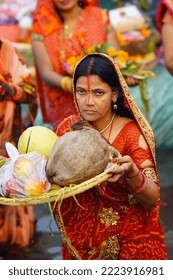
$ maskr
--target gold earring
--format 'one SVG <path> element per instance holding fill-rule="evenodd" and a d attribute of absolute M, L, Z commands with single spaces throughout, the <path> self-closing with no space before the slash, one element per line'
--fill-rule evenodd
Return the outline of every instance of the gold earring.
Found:
<path fill-rule="evenodd" d="M 112 100 L 113 104 L 113 108 L 116 109 L 117 109 L 118 105 L 117 107 L 116 101 L 117 103 L 117 98 L 113 98 Z"/>

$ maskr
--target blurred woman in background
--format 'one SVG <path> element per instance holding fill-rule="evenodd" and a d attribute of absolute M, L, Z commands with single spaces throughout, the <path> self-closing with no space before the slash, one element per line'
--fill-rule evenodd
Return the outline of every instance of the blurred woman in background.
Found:
<path fill-rule="evenodd" d="M 110 24 L 108 12 L 106 9 L 101 9 L 98 5 L 98 1 L 87 0 L 83 1 L 73 0 L 66 1 L 54 0 L 37 0 L 37 4 L 33 16 L 32 46 L 37 73 L 37 82 L 40 100 L 41 109 L 44 122 L 50 124 L 54 130 L 62 120 L 69 115 L 76 112 L 72 95 L 72 79 L 66 70 L 67 59 L 72 56 L 81 56 L 82 52 L 95 44 L 102 44 L 108 41 L 115 49 L 119 49 L 119 46 L 114 28 Z M 134 80 L 130 78 L 128 82 L 134 85 Z"/>
<path fill-rule="evenodd" d="M 158 28 L 161 34 L 161 39 L 163 46 L 164 55 L 165 65 L 168 71 L 172 76 L 173 74 L 173 43 L 172 45 L 173 39 L 173 1 L 171 0 L 163 0 L 165 1 L 160 1 L 160 2 L 157 9 L 156 16 L 156 17 Z"/>
<path fill-rule="evenodd" d="M 23 62 L 21 54 L 19 55 L 16 51 L 12 43 L 5 39 L 0 38 L 0 159 L 6 159 L 8 156 L 5 149 L 5 143 L 10 142 L 17 147 L 18 140 L 22 132 L 29 126 L 34 125 L 34 121 L 37 113 L 37 99 L 35 85 L 31 77 L 30 70 Z M 31 239 L 34 235 L 35 229 L 35 216 L 33 211 L 33 207 L 15 206 L 0 206 L 0 248 L 1 246 L 0 254 L 5 257 L 8 253 L 10 249 L 10 245 L 14 245 L 18 247 L 23 248 L 30 244 Z M 28 124 L 26 124 L 22 114 L 22 104 L 28 104 L 29 110 L 29 114 L 26 120 Z"/>

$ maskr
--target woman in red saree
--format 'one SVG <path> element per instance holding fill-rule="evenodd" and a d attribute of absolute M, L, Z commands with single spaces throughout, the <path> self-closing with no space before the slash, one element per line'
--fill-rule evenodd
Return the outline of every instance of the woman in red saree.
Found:
<path fill-rule="evenodd" d="M 19 138 L 24 129 L 34 124 L 34 120 L 37 112 L 37 100 L 35 86 L 30 75 L 30 71 L 21 59 L 23 58 L 19 55 L 13 46 L 12 43 L 5 39 L 0 38 L 0 157 L 7 157 L 8 156 L 5 149 L 5 143 L 10 142 L 16 146 Z M 27 207 L 19 206 L 15 207 L 9 206 L 0 206 L 0 247 L 5 244 L 6 251 L 7 250 L 6 245 L 16 245 L 22 247 L 29 245 L 30 241 L 34 234 L 35 226 L 35 216 L 32 207 Z M 29 110 L 28 109 L 29 114 L 25 120 L 23 119 L 21 104 L 28 104 Z M 6 256 L 7 251 L 5 252 Z"/>
<path fill-rule="evenodd" d="M 70 0 L 66 3 L 58 0 L 37 0 L 37 5 L 33 15 L 32 46 L 37 72 L 37 82 L 43 121 L 50 124 L 55 129 L 60 122 L 66 117 L 76 112 L 72 95 L 72 78 L 66 73 L 65 63 L 70 56 L 81 56 L 82 49 L 86 49 L 94 44 L 94 43 L 101 44 L 108 40 L 113 46 L 118 48 L 118 45 L 114 29 L 110 25 L 108 14 L 108 11 L 97 7 L 99 1 L 88 0 L 82 1 L 74 0 Z"/>
<path fill-rule="evenodd" d="M 76 200 L 72 197 L 63 200 L 60 207 L 55 207 L 54 214 L 57 224 L 59 227 L 63 242 L 63 259 L 85 259 L 89 260 L 102 259 L 111 260 L 115 259 L 122 260 L 152 260 L 167 259 L 167 255 L 162 227 L 160 223 L 159 211 L 160 205 L 160 189 L 156 165 L 154 136 L 151 128 L 136 104 L 122 75 L 116 63 L 107 55 L 94 53 L 87 55 L 80 61 L 75 70 L 74 77 L 74 98 L 77 108 L 78 114 L 70 116 L 63 121 L 57 129 L 57 134 L 60 136 L 71 130 L 70 124 L 81 119 L 86 121 L 88 125 L 97 129 L 100 133 L 114 148 L 120 152 L 121 156 L 116 159 L 120 166 L 109 172 L 113 175 L 107 181 L 83 193 L 76 195 Z"/>
<path fill-rule="evenodd" d="M 173 49 L 172 45 L 173 39 L 173 0 L 161 0 L 159 4 L 157 10 L 156 16 L 157 24 L 159 30 L 161 34 L 161 38 L 163 46 L 164 56 L 165 61 L 165 65 L 170 74 L 173 75 Z"/>

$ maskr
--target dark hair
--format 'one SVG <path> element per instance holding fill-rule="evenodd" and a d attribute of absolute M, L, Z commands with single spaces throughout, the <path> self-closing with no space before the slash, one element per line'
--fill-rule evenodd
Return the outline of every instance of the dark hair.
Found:
<path fill-rule="evenodd" d="M 94 55 L 90 55 L 82 60 L 76 68 L 74 76 L 74 87 L 76 90 L 76 84 L 79 77 L 83 76 L 87 77 L 88 75 L 88 69 L 90 69 L 90 75 L 97 75 L 102 81 L 106 83 L 111 87 L 113 91 L 117 91 L 118 92 L 117 105 L 116 113 L 121 116 L 125 116 L 131 118 L 133 118 L 130 112 L 124 105 L 124 98 L 122 89 L 119 80 L 118 75 L 110 61 L 106 58 L 102 56 Z M 112 107 L 113 111 L 115 111 L 116 110 Z"/>
<path fill-rule="evenodd" d="M 85 7 L 85 3 L 81 0 L 79 0 L 78 3 L 79 7 L 84 8 Z"/>

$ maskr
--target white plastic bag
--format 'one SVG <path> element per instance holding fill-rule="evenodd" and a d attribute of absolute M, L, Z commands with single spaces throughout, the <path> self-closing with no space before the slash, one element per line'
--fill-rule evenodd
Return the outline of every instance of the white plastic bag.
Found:
<path fill-rule="evenodd" d="M 42 193 L 48 192 L 50 190 L 51 186 L 46 176 L 45 167 L 47 159 L 42 155 L 36 152 L 30 152 L 26 154 L 19 154 L 18 150 L 12 144 L 7 142 L 6 145 L 6 149 L 9 156 L 11 159 L 0 168 L 0 194 L 4 197 L 16 197 L 20 198 L 25 197 L 36 196 Z"/>

